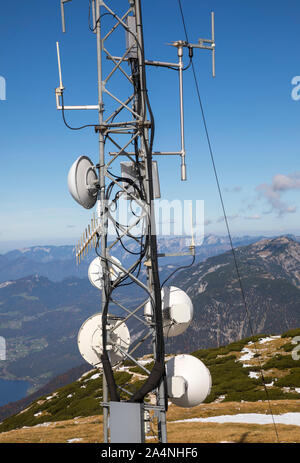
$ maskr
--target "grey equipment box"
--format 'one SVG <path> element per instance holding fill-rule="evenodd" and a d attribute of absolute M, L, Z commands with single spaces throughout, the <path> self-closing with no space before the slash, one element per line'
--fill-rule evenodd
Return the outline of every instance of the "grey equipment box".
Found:
<path fill-rule="evenodd" d="M 143 404 L 138 403 L 116 402 L 110 401 L 110 416 L 109 420 L 110 432 L 110 443 L 144 443 L 145 439 L 144 434 L 144 408 Z"/>
<path fill-rule="evenodd" d="M 121 169 L 121 173 L 122 177 L 128 178 L 134 182 L 139 187 L 139 180 L 137 174 L 135 170 L 135 163 L 130 161 L 123 161 L 120 163 Z M 154 199 L 158 199 L 161 197 L 160 188 L 158 169 L 157 161 L 152 161 L 152 167 L 153 189 Z M 135 190 L 132 186 L 128 186 L 129 183 L 123 182 L 123 188 L 127 187 L 127 191 L 132 194 L 136 195 L 137 194 Z M 142 162 L 140 166 L 142 178 L 145 176 L 145 170 Z M 127 199 L 131 199 L 130 195 L 126 195 Z"/>

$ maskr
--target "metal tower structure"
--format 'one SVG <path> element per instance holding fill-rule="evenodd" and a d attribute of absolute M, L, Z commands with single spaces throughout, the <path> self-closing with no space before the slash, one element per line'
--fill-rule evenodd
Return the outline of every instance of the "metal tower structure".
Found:
<path fill-rule="evenodd" d="M 152 156 L 169 155 L 181 156 L 181 179 L 186 180 L 183 110 L 183 49 L 188 48 L 191 61 L 194 48 L 208 48 L 214 52 L 214 37 L 210 40 L 199 39 L 199 43 L 194 45 L 183 41 L 172 43 L 178 52 L 178 64 L 145 60 L 141 0 L 125 0 L 119 4 L 123 3 L 125 11 L 121 12 L 112 10 L 114 2 L 107 0 L 89 0 L 91 22 L 90 29 L 96 35 L 98 80 L 98 103 L 90 106 L 65 106 L 64 93 L 58 43 L 57 45 L 60 85 L 56 90 L 57 109 L 61 110 L 65 122 L 65 112 L 69 110 L 94 110 L 98 112 L 98 120 L 92 125 L 98 138 L 99 159 L 84 170 L 81 178 L 79 162 L 89 162 L 88 158 L 82 156 L 72 171 L 75 199 L 88 210 L 96 206 L 96 213 L 76 248 L 76 258 L 79 263 L 90 249 L 94 249 L 97 255 L 99 283 L 101 298 L 96 329 L 97 339 L 93 341 L 92 349 L 98 359 L 95 364 L 103 373 L 103 442 L 145 442 L 145 432 L 151 428 L 160 443 L 167 443 L 166 418 L 168 399 L 165 365 L 164 326 L 161 286 L 159 277 L 158 258 L 154 212 L 154 200 L 159 197 L 159 184 L 157 166 Z M 176 152 L 153 152 L 155 122 L 148 93 L 145 69 L 147 65 L 152 66 L 171 67 L 179 72 L 179 93 L 181 132 L 181 148 Z M 134 390 L 130 381 L 125 384 L 118 382 L 115 369 L 126 361 L 142 369 L 146 379 Z M 152 346 L 153 360 L 151 367 L 135 357 L 140 348 L 147 343 Z M 114 251 L 119 245 L 131 255 L 130 265 L 126 266 L 113 256 Z M 127 223 L 121 223 L 116 214 L 123 200 L 129 206 L 130 214 Z M 128 305 L 121 289 L 129 287 L 138 294 L 136 306 Z M 120 30 L 127 40 L 123 54 L 113 52 L 119 40 Z M 72 0 L 61 0 L 62 26 L 65 33 L 65 3 Z M 131 343 L 124 330 L 125 323 L 135 330 Z M 82 200 L 80 188 L 88 198 L 86 202 Z M 147 303 L 151 308 L 145 316 L 144 309 Z M 195 255 L 193 241 L 189 253 Z M 111 241 L 109 232 L 112 228 L 115 233 Z M 115 76 L 119 77 L 117 86 Z"/>

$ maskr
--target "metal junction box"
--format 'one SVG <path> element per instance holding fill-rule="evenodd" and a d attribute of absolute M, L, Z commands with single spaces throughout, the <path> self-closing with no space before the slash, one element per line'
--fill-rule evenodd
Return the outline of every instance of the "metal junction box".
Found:
<path fill-rule="evenodd" d="M 110 430 L 110 443 L 144 443 L 145 439 L 144 434 L 144 408 L 143 404 L 138 403 L 116 402 L 110 401 L 110 416 L 109 420 Z"/>

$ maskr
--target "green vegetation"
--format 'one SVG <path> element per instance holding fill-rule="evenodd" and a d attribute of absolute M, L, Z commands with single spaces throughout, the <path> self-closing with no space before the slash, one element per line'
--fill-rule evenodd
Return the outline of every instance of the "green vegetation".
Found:
<path fill-rule="evenodd" d="M 300 367 L 300 360 L 296 361 L 293 359 L 291 355 L 286 355 L 276 354 L 275 356 L 263 365 L 263 369 L 266 370 L 274 368 L 281 370 L 283 370 L 291 368 Z"/>
<path fill-rule="evenodd" d="M 300 387 L 300 368 L 298 367 L 291 369 L 290 374 L 278 380 L 276 384 L 277 386 L 288 387 Z"/>
<path fill-rule="evenodd" d="M 215 359 L 219 356 L 223 356 L 227 355 L 232 352 L 239 352 L 250 342 L 257 342 L 258 340 L 268 336 L 269 335 L 262 334 L 251 337 L 247 337 L 239 341 L 234 342 L 226 346 L 222 346 L 217 348 L 203 349 L 198 350 L 191 354 L 200 359 L 205 363 Z"/>
<path fill-rule="evenodd" d="M 261 377 L 257 378 L 249 378 L 249 372 L 260 372 L 260 366 L 243 367 L 242 363 L 238 361 L 235 352 L 240 352 L 250 341 L 255 342 L 267 335 L 257 335 L 257 336 L 241 340 L 219 348 L 199 350 L 191 354 L 203 361 L 210 371 L 212 378 L 212 388 L 211 393 L 204 402 L 208 403 L 212 402 L 219 398 L 224 396 L 223 401 L 255 401 L 262 400 L 299 399 L 299 394 L 291 392 L 289 393 L 285 392 L 280 388 L 284 386 L 291 387 L 295 387 L 300 386 L 300 361 L 295 362 L 290 355 L 282 355 L 278 354 L 267 362 L 262 365 L 264 371 L 270 369 L 276 368 L 282 370 L 291 369 L 291 373 L 287 376 L 277 381 L 272 388 L 268 387 L 266 394 Z"/>
<path fill-rule="evenodd" d="M 263 370 L 266 384 L 273 381 L 273 385 L 265 388 L 260 375 L 256 378 L 248 374 L 261 371 L 258 364 L 248 367 L 244 367 L 242 362 L 238 360 L 240 353 L 249 342 L 256 342 L 268 335 L 259 335 L 216 348 L 198 350 L 191 354 L 203 361 L 210 371 L 212 378 L 212 390 L 205 402 L 209 403 L 217 400 L 225 402 L 232 401 L 254 401 L 296 399 L 300 399 L 300 394 L 292 390 L 300 387 L 300 361 L 294 361 L 290 353 L 291 349 L 290 333 L 286 337 L 286 343 L 278 349 L 276 355 L 266 361 L 264 355 L 268 342 L 264 345 L 262 351 L 253 356 L 253 360 L 259 355 Z M 27 426 L 35 426 L 46 422 L 61 421 L 87 416 L 97 415 L 102 412 L 101 406 L 102 396 L 102 377 L 97 374 L 97 370 L 91 370 L 76 381 L 59 389 L 53 395 L 41 397 L 20 413 L 6 419 L 0 426 L 0 432 Z M 116 372 L 115 377 L 116 383 L 121 387 L 120 392 L 121 400 L 128 400 L 146 381 L 145 371 L 130 361 L 125 361 L 128 371 Z M 150 357 L 149 362 L 145 366 L 149 371 L 153 368 L 154 362 Z M 282 372 L 286 375 L 275 379 L 274 369 Z M 133 376 L 140 373 L 143 377 Z M 293 330 L 293 334 L 298 332 Z"/>
<path fill-rule="evenodd" d="M 295 348 L 295 344 L 291 343 L 287 343 L 283 345 L 279 348 L 286 352 L 290 352 Z"/>
<path fill-rule="evenodd" d="M 130 372 L 139 374 L 143 375 L 147 375 L 147 373 L 140 367 L 139 366 L 135 366 L 135 367 L 129 369 Z M 153 361 L 144 365 L 145 368 L 149 371 L 151 371 L 154 365 L 154 361 Z"/>
<path fill-rule="evenodd" d="M 25 426 L 34 426 L 45 422 L 62 421 L 72 419 L 81 416 L 89 416 L 103 413 L 100 404 L 102 400 L 102 377 L 94 379 L 89 379 L 96 373 L 93 371 L 77 381 L 57 390 L 56 394 L 51 395 L 47 398 L 46 396 L 40 398 L 36 401 L 27 409 L 21 413 L 8 418 L 0 425 L 0 432 L 7 431 Z M 124 386 L 133 376 L 126 372 L 120 372 L 116 374 L 116 383 L 120 386 Z"/>
<path fill-rule="evenodd" d="M 296 328 L 298 329 L 292 329 L 288 331 L 281 335 L 283 336 L 280 337 L 285 338 L 290 337 L 292 338 L 296 336 L 300 336 L 300 328 Z"/>

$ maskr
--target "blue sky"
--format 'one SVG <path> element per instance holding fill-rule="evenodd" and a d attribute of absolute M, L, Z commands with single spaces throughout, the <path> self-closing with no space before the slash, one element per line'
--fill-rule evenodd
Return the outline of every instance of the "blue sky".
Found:
<path fill-rule="evenodd" d="M 210 12 L 215 10 L 216 44 L 216 79 L 211 77 L 211 57 L 208 51 L 195 52 L 194 61 L 226 209 L 230 220 L 232 235 L 257 233 L 274 234 L 289 232 L 300 233 L 299 214 L 300 184 L 300 102 L 292 98 L 292 78 L 300 74 L 299 46 L 300 14 L 299 2 L 292 0 L 267 2 L 244 0 L 182 0 L 189 39 L 196 44 L 198 37 L 210 38 Z M 71 197 L 67 188 L 68 169 L 79 155 L 86 154 L 96 162 L 98 157 L 97 137 L 91 129 L 73 132 L 64 126 L 60 112 L 56 110 L 54 90 L 58 85 L 56 54 L 56 40 L 60 42 L 66 104 L 97 104 L 96 36 L 88 31 L 88 0 L 74 0 L 66 5 L 67 34 L 62 34 L 59 1 L 16 0 L 1 5 L 0 30 L 1 37 L 0 74 L 6 80 L 6 101 L 0 100 L 0 153 L 1 159 L 0 182 L 0 252 L 22 245 L 75 243 L 91 217 L 91 211 L 83 210 Z M 159 160 L 162 197 L 169 200 L 180 199 L 205 200 L 205 233 L 226 234 L 222 212 L 191 71 L 184 73 L 184 94 L 188 181 L 180 182 L 180 159 L 167 157 Z M 156 122 L 155 150 L 176 150 L 179 146 L 178 74 L 171 70 L 147 68 L 147 80 L 150 99 Z M 185 38 L 177 0 L 143 0 L 143 11 L 146 58 L 177 62 L 176 51 L 166 43 Z M 70 124 L 97 123 L 97 114 L 93 112 L 67 113 Z M 126 11 L 128 0 L 106 1 L 118 11 Z M 125 44 L 122 33 L 114 43 L 115 52 L 123 52 Z"/>

